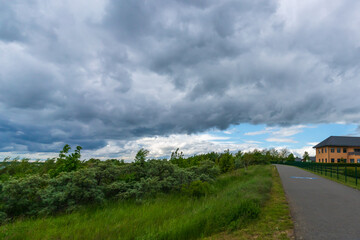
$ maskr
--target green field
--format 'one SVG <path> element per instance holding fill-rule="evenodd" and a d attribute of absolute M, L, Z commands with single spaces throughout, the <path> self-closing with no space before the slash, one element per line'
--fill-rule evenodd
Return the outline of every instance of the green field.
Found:
<path fill-rule="evenodd" d="M 282 185 L 277 169 L 273 166 L 273 184 L 270 198 L 262 209 L 258 219 L 252 222 L 246 226 L 238 230 L 231 232 L 226 231 L 221 233 L 210 236 L 205 240 L 247 240 L 251 239 L 272 240 L 285 240 L 294 239 L 294 230 L 293 232 L 294 225 L 291 218 L 289 207 Z"/>
<path fill-rule="evenodd" d="M 1 226 L 0 233 L 0 239 L 194 239 L 207 236 L 221 231 L 238 229 L 246 226 L 255 219 L 258 219 L 261 213 L 261 208 L 269 198 L 272 185 L 272 166 L 252 166 L 246 171 L 242 169 L 220 176 L 212 186 L 210 193 L 204 197 L 196 198 L 177 194 L 163 195 L 154 199 L 150 199 L 139 202 L 126 202 L 122 201 L 109 203 L 102 206 L 85 207 L 73 213 L 43 218 L 19 220 L 13 223 Z"/>

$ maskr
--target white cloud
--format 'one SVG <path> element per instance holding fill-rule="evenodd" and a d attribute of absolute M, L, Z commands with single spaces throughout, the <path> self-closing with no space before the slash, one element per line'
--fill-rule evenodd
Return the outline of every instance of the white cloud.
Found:
<path fill-rule="evenodd" d="M 144 148 L 150 151 L 149 157 L 154 158 L 169 157 L 172 151 L 176 150 L 178 148 L 187 156 L 203 153 L 213 152 L 222 152 L 228 149 L 231 151 L 250 151 L 256 148 L 259 148 L 258 142 L 254 141 L 240 143 L 236 143 L 230 140 L 230 138 L 216 136 L 208 134 L 194 134 L 190 135 L 184 134 L 175 134 L 168 136 L 159 136 L 142 138 L 124 143 L 123 141 L 109 141 L 106 146 L 98 150 L 89 152 L 89 156 L 101 158 L 108 158 L 112 156 L 130 161 L 133 159 L 136 153 L 140 148 Z"/>
<path fill-rule="evenodd" d="M 290 137 L 300 133 L 303 132 L 304 128 L 313 128 L 313 126 L 303 125 L 294 125 L 296 126 L 284 127 L 267 127 L 263 130 L 252 132 L 248 132 L 243 135 L 250 136 L 252 136 L 265 134 L 269 134 L 271 136 L 267 138 L 265 140 L 269 142 L 286 143 L 297 143 L 299 142 L 295 140 L 292 138 L 288 138 Z"/>
<path fill-rule="evenodd" d="M 297 125 L 295 126 L 279 128 L 278 130 L 270 132 L 273 134 L 271 135 L 282 137 L 287 137 L 295 135 L 302 132 L 304 128 L 310 128 L 310 126 L 301 125 Z"/>
<path fill-rule="evenodd" d="M 265 130 L 256 131 L 252 132 L 248 132 L 243 135 L 250 136 L 261 135 L 269 133 L 271 133 L 271 130 L 274 128 L 267 128 L 269 127 L 265 128 Z"/>
<path fill-rule="evenodd" d="M 290 138 L 267 138 L 266 141 L 271 142 L 286 143 L 296 143 L 298 142 Z"/>
<path fill-rule="evenodd" d="M 308 152 L 310 156 L 314 156 L 316 155 L 315 148 L 314 150 L 312 145 L 310 146 L 305 146 L 301 148 L 293 149 L 290 150 L 293 154 L 299 157 L 302 157 L 305 151 L 307 151 Z"/>

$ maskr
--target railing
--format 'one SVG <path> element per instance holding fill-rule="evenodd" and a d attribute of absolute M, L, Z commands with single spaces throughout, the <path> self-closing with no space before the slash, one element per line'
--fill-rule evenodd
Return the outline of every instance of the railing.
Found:
<path fill-rule="evenodd" d="M 356 155 L 360 156 L 360 152 L 348 152 L 348 155 Z"/>
<path fill-rule="evenodd" d="M 330 163 L 324 163 L 302 162 L 292 162 L 286 161 L 288 162 L 281 162 L 276 164 L 282 164 L 294 166 L 302 168 L 318 174 L 322 175 L 352 184 L 357 186 L 360 179 L 360 164 L 334 163 L 336 164 Z"/>

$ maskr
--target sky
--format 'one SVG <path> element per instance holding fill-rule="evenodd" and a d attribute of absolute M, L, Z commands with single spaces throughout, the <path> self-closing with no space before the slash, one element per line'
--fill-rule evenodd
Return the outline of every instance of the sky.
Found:
<path fill-rule="evenodd" d="M 142 146 L 150 151 L 150 157 L 167 157 L 177 148 L 189 155 L 212 151 L 237 150 L 245 151 L 268 148 L 287 148 L 300 157 L 306 150 L 315 155 L 312 146 L 330 136 L 359 136 L 360 103 L 360 14 L 360 2 L 353 0 L 265 0 L 196 0 L 116 0 L 38 1 L 0 0 L 0 160 L 6 156 L 15 156 L 44 159 L 55 156 L 66 144 L 83 146 L 83 157 L 131 159 Z"/>

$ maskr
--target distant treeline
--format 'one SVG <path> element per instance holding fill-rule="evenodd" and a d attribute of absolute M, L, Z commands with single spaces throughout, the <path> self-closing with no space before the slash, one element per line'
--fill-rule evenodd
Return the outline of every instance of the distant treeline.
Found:
<path fill-rule="evenodd" d="M 81 147 L 77 147 L 73 153 L 69 153 L 70 145 L 65 145 L 58 158 L 49 159 L 44 162 L 31 162 L 27 159 L 7 159 L 1 164 L 0 175 L 0 222 L 7 221 L 19 216 L 29 216 L 46 215 L 64 211 L 70 211 L 84 204 L 99 203 L 109 200 L 133 200 L 137 201 L 160 194 L 165 194 L 173 192 L 179 192 L 195 197 L 205 196 L 210 189 L 210 185 L 220 173 L 225 173 L 240 168 L 246 168 L 250 165 L 259 164 L 267 164 L 272 161 L 293 160 L 294 156 L 286 150 L 278 151 L 274 149 L 259 151 L 230 153 L 228 150 L 223 153 L 211 153 L 195 155 L 187 158 L 178 149 L 172 153 L 170 159 L 147 159 L 148 151 L 144 149 L 139 150 L 133 162 L 126 164 L 123 160 L 111 159 L 104 161 L 93 159 L 81 161 Z"/>

